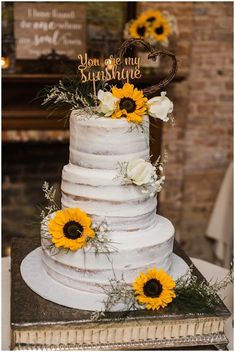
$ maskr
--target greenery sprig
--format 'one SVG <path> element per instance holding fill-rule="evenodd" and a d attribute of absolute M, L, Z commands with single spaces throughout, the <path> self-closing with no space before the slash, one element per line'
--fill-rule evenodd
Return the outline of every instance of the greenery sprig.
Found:
<path fill-rule="evenodd" d="M 137 131 L 139 133 L 145 134 L 144 135 L 147 140 L 149 137 L 148 130 L 149 132 L 148 127 L 148 125 L 144 119 L 143 122 L 140 124 L 134 123 L 130 123 L 130 127 L 127 129 L 127 133 L 132 133 L 130 132 Z"/>
<path fill-rule="evenodd" d="M 114 278 L 109 279 L 109 287 L 104 286 L 100 286 L 107 297 L 107 299 L 103 301 L 103 309 L 100 311 L 96 311 L 91 314 L 91 320 L 98 320 L 105 316 L 107 312 L 109 312 L 114 307 L 118 304 L 121 304 L 125 306 L 124 312 L 128 311 L 137 310 L 139 306 L 135 298 L 134 293 L 131 287 L 127 284 L 122 276 L 120 280 L 117 279 L 113 269 Z"/>
<path fill-rule="evenodd" d="M 194 275 L 192 273 L 193 268 L 191 266 L 189 272 L 183 277 L 176 281 L 176 290 L 175 288 L 176 297 L 172 303 L 172 308 L 177 309 L 186 313 L 213 313 L 220 302 L 220 298 L 218 295 L 219 292 L 226 287 L 232 282 L 232 271 L 230 270 L 229 272 L 223 279 L 212 284 L 211 282 L 207 283 L 204 279 L 202 282 L 198 282 L 198 278 Z"/>
<path fill-rule="evenodd" d="M 71 110 L 80 109 L 87 111 L 92 111 L 96 107 L 98 103 L 97 98 L 94 94 L 93 87 L 93 83 L 89 82 L 82 83 L 78 75 L 72 75 L 60 80 L 58 84 L 54 86 L 48 86 L 41 90 L 37 98 L 42 99 L 42 105 L 46 106 L 50 110 L 53 115 L 58 109 L 64 108 L 69 109 L 68 113 L 69 115 Z M 100 89 L 104 87 L 104 83 L 99 80 L 96 84 L 96 90 Z"/>
<path fill-rule="evenodd" d="M 69 81 L 68 80 L 63 82 L 64 81 L 60 80 L 58 86 L 49 87 L 46 96 L 43 101 L 42 105 L 47 105 L 51 104 L 55 105 L 66 104 L 71 105 L 74 109 L 85 108 L 89 106 L 89 102 L 92 100 L 92 96 L 89 93 L 86 97 L 82 92 L 84 91 L 78 86 L 75 88 L 70 84 L 71 85 L 65 84 Z"/>
<path fill-rule="evenodd" d="M 207 314 L 216 312 L 216 309 L 221 300 L 218 293 L 232 282 L 232 273 L 231 269 L 222 281 L 217 281 L 213 284 L 205 281 L 199 282 L 197 276 L 193 275 L 193 265 L 191 265 L 187 273 L 177 280 L 175 290 L 176 298 L 163 310 L 169 313 L 173 313 L 177 311 L 183 314 L 190 313 L 199 314 L 203 313 Z M 122 312 L 128 312 L 143 309 L 136 301 L 134 291 L 131 286 L 126 283 L 123 277 L 119 280 L 116 278 L 114 272 L 114 278 L 109 279 L 109 287 L 101 287 L 107 298 L 103 302 L 103 307 L 102 311 L 92 312 L 91 319 L 97 320 L 102 318 L 118 304 L 120 304 L 124 307 Z M 160 313 L 163 309 L 161 308 L 156 314 Z"/>
<path fill-rule="evenodd" d="M 95 255 L 99 254 L 100 252 L 108 254 L 115 252 L 117 252 L 117 248 L 114 246 L 114 242 L 107 235 L 110 231 L 109 225 L 105 219 L 104 219 L 99 223 L 93 223 L 92 227 L 96 234 L 94 238 L 88 238 L 88 244 L 90 248 L 90 249 L 94 249 Z"/>
<path fill-rule="evenodd" d="M 164 150 L 162 156 L 161 153 L 153 164 L 156 168 L 158 176 L 159 176 L 159 178 L 162 173 L 165 166 L 168 161 L 168 154 L 166 150 Z"/>

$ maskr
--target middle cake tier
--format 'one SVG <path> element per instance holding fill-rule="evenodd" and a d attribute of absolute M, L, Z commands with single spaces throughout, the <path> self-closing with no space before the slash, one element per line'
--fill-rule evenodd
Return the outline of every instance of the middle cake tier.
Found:
<path fill-rule="evenodd" d="M 132 185 L 123 185 L 121 180 L 118 176 L 117 170 L 91 169 L 77 166 L 70 163 L 63 168 L 61 189 L 62 193 L 62 208 L 80 208 L 87 212 L 92 218 L 93 222 L 99 222 L 105 219 L 109 225 L 111 231 L 123 230 L 130 231 L 134 231 L 147 228 L 153 226 L 155 219 L 157 201 L 156 197 L 151 197 L 147 194 L 142 193 L 138 186 Z"/>

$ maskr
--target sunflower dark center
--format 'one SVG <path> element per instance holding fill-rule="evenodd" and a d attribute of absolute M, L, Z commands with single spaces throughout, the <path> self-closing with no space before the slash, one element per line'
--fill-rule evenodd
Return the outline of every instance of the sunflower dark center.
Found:
<path fill-rule="evenodd" d="M 125 109 L 127 113 L 129 113 L 134 112 L 136 108 L 136 104 L 134 100 L 130 98 L 122 98 L 120 101 L 119 106 L 121 110 Z"/>
<path fill-rule="evenodd" d="M 137 31 L 138 35 L 143 36 L 144 36 L 146 31 L 146 27 L 144 26 L 139 26 L 137 29 Z"/>
<path fill-rule="evenodd" d="M 65 237 L 69 238 L 74 240 L 81 237 L 82 235 L 83 230 L 83 226 L 77 222 L 75 221 L 69 221 L 64 225 L 63 230 Z"/>
<path fill-rule="evenodd" d="M 156 20 L 156 17 L 152 16 L 148 18 L 147 21 L 147 22 L 151 22 L 151 23 Z"/>
<path fill-rule="evenodd" d="M 160 26 L 155 28 L 155 33 L 159 35 L 163 34 L 164 30 L 163 26 L 162 25 Z"/>
<path fill-rule="evenodd" d="M 145 296 L 154 298 L 159 297 L 162 292 L 162 286 L 160 282 L 156 279 L 151 279 L 147 281 L 144 286 L 143 289 Z"/>

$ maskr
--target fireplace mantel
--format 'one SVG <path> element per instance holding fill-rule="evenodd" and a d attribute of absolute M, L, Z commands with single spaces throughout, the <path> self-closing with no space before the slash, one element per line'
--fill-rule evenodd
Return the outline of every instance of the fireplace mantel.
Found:
<path fill-rule="evenodd" d="M 64 115 L 60 111 L 56 117 L 55 114 L 50 116 L 50 112 L 41 106 L 42 99 L 37 98 L 39 92 L 47 85 L 52 85 L 57 83 L 62 77 L 61 75 L 31 74 L 11 74 L 7 75 L 3 75 L 2 86 L 3 131 L 10 130 L 44 130 L 67 129 L 67 127 L 61 119 Z"/>

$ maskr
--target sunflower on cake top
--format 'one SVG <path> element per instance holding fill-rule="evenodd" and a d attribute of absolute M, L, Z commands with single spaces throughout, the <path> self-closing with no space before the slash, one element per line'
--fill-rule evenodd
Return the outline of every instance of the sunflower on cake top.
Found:
<path fill-rule="evenodd" d="M 144 121 L 144 116 L 148 115 L 156 119 L 159 119 L 165 122 L 172 118 L 173 106 L 173 102 L 166 96 L 167 92 L 163 91 L 159 95 L 149 99 L 144 95 L 143 91 L 138 89 L 132 84 L 126 83 L 120 88 L 114 86 L 98 90 L 97 97 L 90 93 L 86 96 L 84 96 L 83 91 L 78 88 L 72 92 L 67 89 L 66 84 L 60 81 L 58 86 L 51 88 L 47 93 L 42 105 L 49 105 L 54 107 L 60 104 L 66 104 L 70 106 L 70 110 L 88 110 L 93 113 L 97 113 L 102 117 L 109 117 L 115 119 L 126 118 L 128 122 L 132 122 L 140 125 Z"/>
<path fill-rule="evenodd" d="M 150 116 L 160 119 L 164 121 L 168 121 L 173 110 L 173 104 L 167 96 L 166 98 L 166 92 L 161 92 L 161 95 L 155 97 L 148 100 L 144 95 L 142 91 L 135 88 L 133 84 L 125 83 L 122 88 L 113 87 L 111 92 L 100 90 L 99 89 L 97 97 L 100 102 L 98 107 L 98 111 L 102 114 L 107 117 L 111 117 L 115 119 L 121 118 L 125 117 L 128 122 L 133 122 L 139 124 L 143 122 L 144 116 L 148 114 Z"/>

